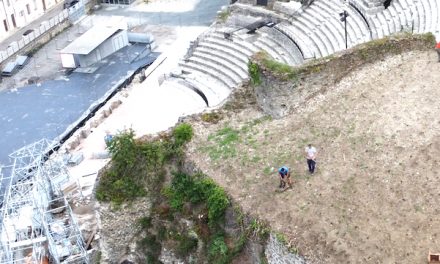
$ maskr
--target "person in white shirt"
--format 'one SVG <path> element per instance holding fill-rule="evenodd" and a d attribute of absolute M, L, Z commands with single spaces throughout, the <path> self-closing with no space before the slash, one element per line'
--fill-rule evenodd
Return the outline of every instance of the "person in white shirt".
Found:
<path fill-rule="evenodd" d="M 310 173 L 313 174 L 315 170 L 316 160 L 317 151 L 315 147 L 314 147 L 310 144 L 308 144 L 308 145 L 305 149 L 306 156 L 308 167 Z"/>

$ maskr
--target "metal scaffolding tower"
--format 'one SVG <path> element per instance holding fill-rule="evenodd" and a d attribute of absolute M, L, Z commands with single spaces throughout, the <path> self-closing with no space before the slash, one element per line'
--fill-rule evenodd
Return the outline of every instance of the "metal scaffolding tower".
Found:
<path fill-rule="evenodd" d="M 0 172 L 0 190 L 3 194 L 0 215 L 0 244 L 0 264 L 25 263 L 88 263 L 87 253 L 84 247 L 84 242 L 67 200 L 62 191 L 62 186 L 69 181 L 69 175 L 63 161 L 49 156 L 58 145 L 54 142 L 43 139 L 20 149 L 10 155 L 14 161 L 9 176 Z"/>

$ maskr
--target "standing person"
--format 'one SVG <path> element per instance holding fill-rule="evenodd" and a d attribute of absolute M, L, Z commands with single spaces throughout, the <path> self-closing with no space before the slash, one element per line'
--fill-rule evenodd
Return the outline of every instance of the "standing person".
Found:
<path fill-rule="evenodd" d="M 440 43 L 439 41 L 436 45 L 435 50 L 437 51 L 438 57 L 438 62 L 440 62 Z"/>
<path fill-rule="evenodd" d="M 306 156 L 308 167 L 310 173 L 313 174 L 315 170 L 316 160 L 317 151 L 315 147 L 312 146 L 312 144 L 308 144 L 308 145 L 305 149 Z"/>
<path fill-rule="evenodd" d="M 278 170 L 280 178 L 280 188 L 284 188 L 283 189 L 286 187 L 286 183 L 288 184 L 288 188 L 291 188 L 292 186 L 291 180 L 290 178 L 291 174 L 290 172 L 290 168 L 284 166 L 278 169 Z"/>
<path fill-rule="evenodd" d="M 113 138 L 113 135 L 109 132 L 111 131 L 107 130 L 105 131 L 106 135 L 104 136 L 104 140 L 107 148 L 108 147 L 109 147 Z"/>

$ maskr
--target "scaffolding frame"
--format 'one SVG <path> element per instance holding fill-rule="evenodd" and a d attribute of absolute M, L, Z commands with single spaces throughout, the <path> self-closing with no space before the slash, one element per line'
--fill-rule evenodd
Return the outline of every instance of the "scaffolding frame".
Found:
<path fill-rule="evenodd" d="M 64 163 L 60 160 L 49 155 L 60 145 L 53 141 L 43 139 L 18 150 L 10 155 L 13 160 L 10 176 L 5 176 L 0 169 L 0 190 L 4 191 L 0 212 L 1 223 L 0 228 L 0 260 L 0 264 L 31 263 L 54 263 L 58 264 L 65 263 L 89 263 L 84 241 L 77 223 L 74 218 L 69 204 L 62 191 L 62 185 L 70 180 L 70 176 Z"/>

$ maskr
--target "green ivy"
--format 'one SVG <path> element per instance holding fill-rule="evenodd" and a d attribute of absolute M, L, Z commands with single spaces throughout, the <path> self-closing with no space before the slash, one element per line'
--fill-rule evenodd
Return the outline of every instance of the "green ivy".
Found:
<path fill-rule="evenodd" d="M 177 145 L 180 146 L 188 142 L 192 139 L 193 135 L 193 129 L 191 125 L 186 123 L 184 123 L 179 125 L 174 129 L 173 134 L 174 138 Z"/>
<path fill-rule="evenodd" d="M 248 64 L 248 71 L 250 75 L 252 84 L 255 85 L 260 85 L 261 83 L 261 76 L 260 69 L 258 64 L 251 61 L 249 61 Z"/>
<path fill-rule="evenodd" d="M 229 201 L 227 196 L 223 189 L 216 185 L 213 180 L 201 174 L 189 175 L 181 172 L 173 173 L 173 177 L 171 186 L 163 189 L 162 193 L 169 199 L 170 207 L 176 210 L 181 210 L 185 202 L 189 202 L 196 204 L 203 202 L 206 203 L 208 211 L 208 219 L 211 226 L 223 219 L 224 214 L 226 209 L 229 205 Z"/>

